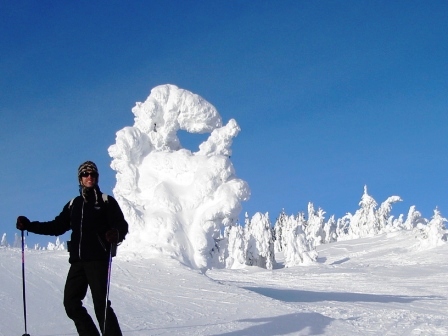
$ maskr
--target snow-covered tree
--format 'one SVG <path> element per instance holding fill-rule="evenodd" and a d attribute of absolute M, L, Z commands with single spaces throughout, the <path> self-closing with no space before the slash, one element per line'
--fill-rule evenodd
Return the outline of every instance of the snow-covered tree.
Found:
<path fill-rule="evenodd" d="M 300 225 L 303 231 L 304 229 L 305 231 L 305 228 L 307 224 L 305 217 L 305 214 L 303 212 L 299 212 L 297 216 L 297 220 L 296 218 L 298 225 Z"/>
<path fill-rule="evenodd" d="M 393 204 L 397 202 L 401 202 L 403 200 L 398 196 L 392 196 L 387 198 L 387 200 L 383 202 L 380 206 L 377 211 L 377 216 L 378 220 L 376 224 L 378 225 L 375 229 L 375 233 L 377 234 L 386 231 L 386 228 L 391 225 L 389 225 L 389 220 L 391 216 L 390 214 L 392 209 L 392 204 Z"/>
<path fill-rule="evenodd" d="M 445 222 L 448 222 L 446 218 L 442 217 L 441 213 L 437 208 L 434 210 L 434 214 L 432 218 L 426 226 L 417 226 L 421 228 L 420 230 L 421 248 L 430 248 L 439 246 L 447 242 L 447 232 L 445 228 Z"/>
<path fill-rule="evenodd" d="M 304 217 L 302 213 L 296 218 L 293 216 L 288 217 L 283 236 L 284 242 L 283 252 L 285 259 L 285 267 L 290 267 L 315 262 L 317 259 L 317 254 L 313 242 L 308 238 L 303 229 Z"/>
<path fill-rule="evenodd" d="M 134 116 L 134 125 L 125 127 L 116 133 L 116 143 L 110 146 L 108 151 L 112 159 L 111 168 L 117 172 L 116 178 L 117 182 L 113 190 L 115 198 L 119 204 L 129 225 L 130 229 L 122 248 L 137 254 L 160 254 L 176 259 L 192 268 L 201 269 L 212 267 L 222 259 L 224 250 L 221 245 L 223 241 L 221 236 L 227 222 L 231 222 L 237 219 L 242 209 L 241 204 L 251 196 L 248 184 L 237 177 L 231 160 L 233 140 L 241 130 L 238 124 L 233 118 L 225 124 L 214 106 L 201 97 L 187 90 L 181 89 L 174 85 L 166 84 L 153 88 L 148 98 L 143 102 L 139 102 L 132 110 Z M 195 152 L 183 147 L 178 136 L 180 131 L 190 134 L 209 134 Z"/>
<path fill-rule="evenodd" d="M 245 239 L 245 235 L 243 227 L 237 224 L 229 228 L 228 237 L 228 256 L 226 259 L 226 268 L 238 268 L 246 264 L 246 247 L 247 243 Z"/>
<path fill-rule="evenodd" d="M 252 266 L 257 266 L 269 269 L 273 269 L 275 261 L 274 245 L 269 217 L 268 213 L 264 214 L 258 212 L 251 218 L 249 227 L 246 231 L 247 248 L 246 257 L 246 264 Z"/>
<path fill-rule="evenodd" d="M 314 246 L 320 245 L 323 241 L 323 235 L 324 237 L 323 229 L 325 217 L 324 218 L 325 213 L 320 207 L 316 212 L 313 205 L 310 201 L 308 204 L 308 218 L 305 230 L 305 232 L 310 240 Z"/>
<path fill-rule="evenodd" d="M 341 218 L 337 219 L 336 230 L 336 234 L 338 238 L 338 240 L 344 240 L 351 239 L 350 235 L 349 237 L 350 231 L 350 224 L 352 217 L 353 217 L 351 213 L 348 213 Z"/>
<path fill-rule="evenodd" d="M 250 230 L 251 222 L 249 215 L 246 211 L 245 213 L 244 225 L 245 231 L 246 231 Z"/>
<path fill-rule="evenodd" d="M 391 225 L 395 231 L 404 229 L 404 222 L 403 218 L 405 217 L 401 213 L 397 219 L 393 219 L 393 215 L 391 219 L 392 223 Z"/>
<path fill-rule="evenodd" d="M 57 236 L 56 241 L 57 242 L 53 243 L 49 242 L 47 245 L 47 250 L 65 250 L 65 246 L 63 242 L 61 244 L 59 236 L 58 238 Z"/>
<path fill-rule="evenodd" d="M 337 228 L 336 221 L 334 216 L 333 214 L 325 224 L 323 229 L 324 237 L 324 243 L 328 244 L 337 241 L 337 234 L 336 232 Z"/>
<path fill-rule="evenodd" d="M 6 238 L 6 234 L 5 232 L 2 236 L 1 243 L 0 241 L 0 246 L 4 247 L 8 247 L 9 245 Z"/>
<path fill-rule="evenodd" d="M 412 230 L 420 224 L 426 225 L 428 221 L 424 218 L 423 218 L 420 212 L 416 210 L 416 208 L 414 205 L 410 207 L 406 220 L 403 224 L 404 229 L 408 230 Z"/>
<path fill-rule="evenodd" d="M 359 204 L 360 208 L 354 214 L 350 221 L 349 233 L 352 238 L 359 238 L 364 237 L 371 236 L 378 233 L 378 219 L 376 215 L 376 210 L 377 204 L 375 200 L 367 192 L 367 186 L 364 186 L 364 193 Z"/>
<path fill-rule="evenodd" d="M 275 252 L 281 252 L 283 248 L 283 231 L 285 230 L 286 220 L 287 220 L 287 216 L 283 208 L 282 211 L 276 221 L 274 225 L 274 248 Z"/>
<path fill-rule="evenodd" d="M 21 241 L 21 237 L 16 233 L 15 232 L 15 237 L 13 245 L 14 248 L 21 248 L 22 243 Z M 25 240 L 25 237 L 24 238 Z"/>

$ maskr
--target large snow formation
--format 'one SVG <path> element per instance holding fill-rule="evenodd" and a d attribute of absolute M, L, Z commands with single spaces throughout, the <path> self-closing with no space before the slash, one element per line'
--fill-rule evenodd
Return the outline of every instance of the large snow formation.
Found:
<path fill-rule="evenodd" d="M 241 130 L 233 118 L 223 127 L 221 117 L 215 107 L 198 95 L 171 85 L 162 85 L 154 88 L 145 102 L 136 104 L 132 111 L 135 116 L 134 126 L 124 128 L 116 133 L 116 144 L 109 147 L 109 155 L 113 158 L 111 166 L 116 172 L 117 182 L 113 191 L 130 225 L 130 231 L 123 245 L 124 250 L 146 255 L 162 254 L 170 256 L 192 267 L 203 268 L 212 266 L 217 243 L 224 227 L 236 221 L 241 209 L 241 202 L 249 199 L 250 191 L 246 182 L 236 177 L 234 168 L 230 159 L 232 140 Z M 208 139 L 201 144 L 197 153 L 183 148 L 177 135 L 179 129 L 192 133 L 210 133 Z"/>

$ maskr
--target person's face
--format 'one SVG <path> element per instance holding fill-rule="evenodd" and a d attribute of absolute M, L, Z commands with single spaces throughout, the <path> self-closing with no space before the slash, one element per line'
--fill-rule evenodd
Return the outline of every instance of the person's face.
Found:
<path fill-rule="evenodd" d="M 98 174 L 94 172 L 88 171 L 81 173 L 81 182 L 84 187 L 90 188 L 95 186 L 97 182 L 98 178 Z"/>

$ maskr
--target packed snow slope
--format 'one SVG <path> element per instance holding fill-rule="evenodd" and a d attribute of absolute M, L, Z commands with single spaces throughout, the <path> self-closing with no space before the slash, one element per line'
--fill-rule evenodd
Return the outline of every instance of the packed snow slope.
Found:
<path fill-rule="evenodd" d="M 448 293 L 448 244 L 429 249 L 423 249 L 411 231 L 401 231 L 395 233 L 322 245 L 318 247 L 319 258 L 315 265 L 284 268 L 281 263 L 273 270 L 247 266 L 239 270 L 211 269 L 204 273 L 186 267 L 176 260 L 168 258 L 137 258 L 130 252 L 120 251 L 112 266 L 111 301 L 121 323 L 124 336 L 168 335 L 261 336 L 286 335 L 376 335 L 381 336 L 448 335 L 447 303 Z M 27 250 L 25 256 L 28 321 L 28 332 L 33 336 L 75 336 L 76 332 L 73 324 L 65 315 L 62 303 L 63 287 L 69 265 L 66 251 Z M 22 335 L 24 331 L 21 274 L 21 249 L 2 247 L 0 251 L 0 336 Z M 93 312 L 89 295 L 84 302 L 89 311 Z"/>
<path fill-rule="evenodd" d="M 236 221 L 241 210 L 241 202 L 248 199 L 250 192 L 246 182 L 237 178 L 230 158 L 232 141 L 241 129 L 233 118 L 223 127 L 221 118 L 215 107 L 201 97 L 186 90 L 168 84 L 155 87 L 145 102 L 136 104 L 132 111 L 135 116 L 135 124 L 131 127 L 126 127 L 116 133 L 116 143 L 109 148 L 109 154 L 113 158 L 111 166 L 117 173 L 117 182 L 113 191 L 130 226 L 130 232 L 123 246 L 126 250 L 145 255 L 169 255 L 189 266 L 198 269 L 211 267 L 218 256 L 213 254 L 224 227 Z M 210 133 L 208 139 L 201 143 L 196 153 L 182 147 L 177 132 L 184 131 L 191 133 Z"/>

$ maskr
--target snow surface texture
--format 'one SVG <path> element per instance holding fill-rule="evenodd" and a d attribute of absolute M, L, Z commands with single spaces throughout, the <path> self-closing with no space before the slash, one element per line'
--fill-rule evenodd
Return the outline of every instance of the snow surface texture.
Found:
<path fill-rule="evenodd" d="M 277 254 L 278 268 L 271 270 L 246 266 L 240 269 L 212 269 L 203 273 L 183 266 L 177 261 L 166 258 L 137 258 L 121 253 L 113 260 L 111 278 L 110 299 L 120 321 L 124 336 L 209 336 L 241 336 L 246 335 L 263 336 L 286 335 L 377 336 L 448 336 L 447 302 L 448 296 L 448 244 L 421 251 L 419 240 L 412 231 L 399 231 L 372 237 L 324 244 L 317 247 L 319 257 L 317 263 L 307 266 L 283 267 L 282 254 Z M 69 266 L 67 251 L 26 250 L 25 257 L 28 332 L 33 336 L 77 336 L 74 324 L 65 314 L 62 302 L 64 283 Z M 21 248 L 0 247 L 0 336 L 22 335 L 24 331 L 21 274 Z M 90 313 L 94 317 L 91 298 L 89 293 L 84 303 Z"/>
<path fill-rule="evenodd" d="M 213 254 L 224 227 L 236 221 L 241 209 L 241 202 L 248 199 L 250 191 L 246 182 L 237 178 L 230 158 L 232 141 L 241 129 L 233 118 L 224 126 L 217 110 L 200 96 L 172 85 L 161 85 L 151 90 L 151 94 L 144 103 L 137 103 L 132 110 L 135 116 L 134 127 L 125 127 L 116 134 L 116 144 L 109 147 L 109 154 L 113 158 L 111 166 L 116 172 L 117 182 L 113 191 L 130 225 L 130 231 L 121 250 L 150 256 L 160 254 L 170 256 L 193 268 L 209 268 L 219 256 Z M 201 144 L 197 152 L 192 152 L 182 147 L 177 134 L 179 130 L 195 133 L 210 133 L 208 139 Z"/>

